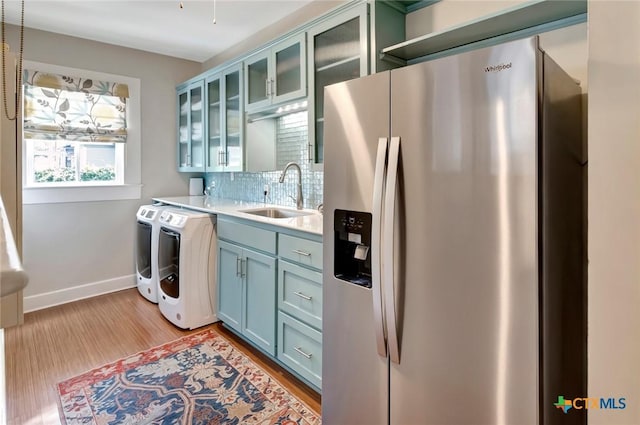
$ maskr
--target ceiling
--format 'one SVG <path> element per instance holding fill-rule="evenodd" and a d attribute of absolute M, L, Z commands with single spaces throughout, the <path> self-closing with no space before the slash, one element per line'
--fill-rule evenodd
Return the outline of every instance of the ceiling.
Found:
<path fill-rule="evenodd" d="M 312 0 L 215 0 L 216 24 L 213 23 L 214 0 L 183 0 L 184 8 L 180 9 L 178 0 L 141 0 L 129 1 L 95 0 L 74 1 L 62 0 L 26 0 L 24 23 L 28 27 L 123 46 L 195 61 L 203 62 L 308 4 Z M 21 2 L 17 0 L 5 0 L 5 18 L 7 23 L 20 24 Z"/>

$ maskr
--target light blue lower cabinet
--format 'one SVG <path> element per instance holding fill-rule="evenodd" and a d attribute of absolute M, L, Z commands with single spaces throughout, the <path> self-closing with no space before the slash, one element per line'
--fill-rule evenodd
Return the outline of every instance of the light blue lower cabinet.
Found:
<path fill-rule="evenodd" d="M 256 347 L 279 362 L 303 380 L 321 390 L 322 346 L 322 243 L 319 237 L 313 240 L 291 234 L 281 233 L 264 227 L 226 219 L 218 219 L 218 316 L 227 326 Z"/>
<path fill-rule="evenodd" d="M 269 256 L 246 249 L 244 250 L 243 275 L 245 282 L 245 304 L 243 334 L 256 345 L 272 355 L 276 356 L 276 330 L 275 326 L 276 316 L 276 259 Z"/>
<path fill-rule="evenodd" d="M 276 258 L 247 249 L 234 244 L 218 240 L 218 316 L 224 323 L 270 355 L 276 357 L 276 314 L 277 308 L 276 295 L 277 291 Z"/>
<path fill-rule="evenodd" d="M 321 388 L 322 364 L 322 334 L 318 331 L 300 321 L 293 318 L 280 310 L 278 314 L 278 352 L 277 356 L 279 360 L 308 381 L 319 388 Z"/>
<path fill-rule="evenodd" d="M 222 241 L 218 241 L 218 280 L 217 284 L 218 288 L 218 310 L 217 315 L 224 323 L 238 332 L 242 332 L 243 283 L 241 274 L 239 271 L 241 265 L 242 253 L 243 249 L 235 245 Z"/>

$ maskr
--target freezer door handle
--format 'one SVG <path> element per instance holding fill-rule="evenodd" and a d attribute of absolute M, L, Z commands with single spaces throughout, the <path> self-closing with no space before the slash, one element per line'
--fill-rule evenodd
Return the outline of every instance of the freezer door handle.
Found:
<path fill-rule="evenodd" d="M 385 311 L 387 340 L 390 360 L 395 363 L 399 364 L 400 360 L 397 327 L 397 320 L 395 296 L 395 263 L 394 258 L 395 216 L 396 187 L 398 172 L 398 167 L 400 143 L 400 137 L 392 137 L 389 145 L 389 149 L 386 181 L 384 199 L 384 208 L 383 217 L 384 217 L 382 238 L 383 242 L 383 260 L 382 264 Z"/>
<path fill-rule="evenodd" d="M 380 356 L 387 357 L 387 349 L 383 309 L 381 279 L 382 275 L 381 250 L 382 250 L 382 207 L 386 169 L 386 164 L 388 145 L 388 138 L 379 138 L 378 145 L 374 178 L 372 213 L 372 247 L 371 251 L 373 307 L 377 350 Z"/>

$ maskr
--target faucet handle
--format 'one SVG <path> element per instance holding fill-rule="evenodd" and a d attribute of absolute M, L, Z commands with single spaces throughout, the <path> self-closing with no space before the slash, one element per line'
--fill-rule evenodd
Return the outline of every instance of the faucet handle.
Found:
<path fill-rule="evenodd" d="M 215 186 L 215 181 L 213 181 L 205 188 L 204 192 L 205 196 L 210 196 L 212 195 L 216 185 Z"/>

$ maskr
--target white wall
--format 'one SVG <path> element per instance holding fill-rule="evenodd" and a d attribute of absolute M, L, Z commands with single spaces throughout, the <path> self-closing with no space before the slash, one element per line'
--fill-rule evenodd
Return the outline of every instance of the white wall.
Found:
<path fill-rule="evenodd" d="M 627 409 L 619 411 L 595 410 L 589 412 L 589 423 L 595 425 L 640 424 L 640 25 L 640 1 L 608 1 L 590 0 L 589 6 L 589 226 L 589 395 L 599 397 L 626 397 Z"/>
<path fill-rule="evenodd" d="M 25 310 L 53 302 L 59 302 L 124 285 L 132 286 L 134 272 L 135 213 L 139 205 L 150 202 L 150 197 L 188 194 L 188 176 L 178 173 L 176 167 L 176 150 L 175 85 L 200 72 L 202 66 L 198 63 L 77 38 L 25 28 L 25 60 L 135 77 L 141 79 L 142 200 L 24 205 L 23 261 L 30 278 L 25 294 Z M 7 26 L 8 41 L 15 50 L 18 45 L 18 27 Z M 77 286 L 103 282 L 99 285 L 82 288 Z"/>

